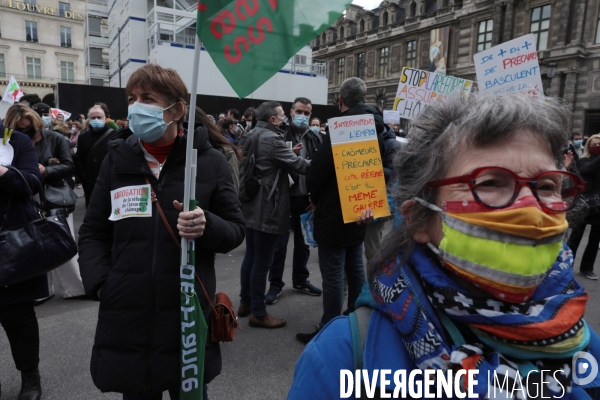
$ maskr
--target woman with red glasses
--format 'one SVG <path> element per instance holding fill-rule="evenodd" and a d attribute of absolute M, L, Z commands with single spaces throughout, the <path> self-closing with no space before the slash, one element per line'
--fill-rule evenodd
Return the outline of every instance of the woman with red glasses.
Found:
<path fill-rule="evenodd" d="M 572 232 L 567 243 L 575 255 L 585 231 L 587 225 L 591 226 L 587 244 L 580 263 L 580 273 L 587 278 L 593 280 L 598 280 L 597 275 L 593 271 L 593 266 L 597 255 L 600 242 L 600 134 L 596 134 L 589 138 L 586 143 L 583 154 L 577 163 L 578 168 L 582 177 L 588 183 L 588 189 L 585 195 L 589 208 L 588 213 L 584 220 L 576 224 L 572 228 Z"/>
<path fill-rule="evenodd" d="M 600 378 L 579 376 L 581 369 L 572 367 L 582 350 L 600 358 L 600 339 L 583 318 L 588 295 L 573 276 L 573 253 L 563 243 L 568 226 L 566 212 L 573 209 L 587 186 L 581 178 L 563 170 L 563 151 L 568 142 L 567 129 L 571 115 L 555 98 L 532 98 L 519 93 L 482 97 L 471 95 L 468 100 L 447 99 L 431 104 L 413 121 L 407 142 L 394 160 L 399 182 L 393 197 L 405 221 L 385 237 L 378 260 L 352 315 L 333 319 L 307 346 L 297 365 L 288 399 L 337 398 L 349 390 L 346 371 L 366 370 L 371 381 L 362 388 L 370 387 L 374 371 L 389 370 L 386 380 L 376 379 L 375 394 L 400 388 L 394 372 L 405 372 L 403 393 L 419 399 L 430 381 L 421 373 L 407 379 L 414 370 L 450 373 L 454 377 L 466 374 L 446 398 L 456 398 L 470 386 L 478 398 L 529 398 L 596 399 Z M 495 395 L 506 378 L 512 389 Z M 473 370 L 479 371 L 475 381 L 465 377 Z M 433 380 L 433 394 L 438 390 L 439 374 Z"/>

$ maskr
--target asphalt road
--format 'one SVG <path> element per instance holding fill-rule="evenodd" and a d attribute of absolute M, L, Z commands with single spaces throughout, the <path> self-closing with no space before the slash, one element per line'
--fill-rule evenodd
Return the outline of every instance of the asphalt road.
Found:
<path fill-rule="evenodd" d="M 291 255 L 293 241 L 290 237 L 284 280 L 287 284 L 276 304 L 268 306 L 268 312 L 277 317 L 287 319 L 287 326 L 277 330 L 267 330 L 248 327 L 248 318 L 240 319 L 243 331 L 238 331 L 234 342 L 221 345 L 223 358 L 223 372 L 209 386 L 209 396 L 211 400 L 239 399 L 258 400 L 284 399 L 292 382 L 295 364 L 304 347 L 294 339 L 297 332 L 312 332 L 320 318 L 322 310 L 322 298 L 310 296 L 291 290 Z M 90 300 L 72 299 L 67 300 L 55 297 L 36 308 L 39 321 L 41 342 L 40 359 L 40 371 L 42 376 L 43 400 L 72 400 L 121 399 L 120 395 L 112 393 L 102 394 L 94 385 L 90 377 L 89 364 L 97 317 L 98 303 Z M 239 270 L 245 249 L 244 244 L 230 253 L 217 256 L 216 263 L 218 290 L 226 292 L 232 300 L 236 309 L 239 304 Z M 5 332 L 0 329 L 0 381 L 2 385 L 2 399 L 15 400 L 20 390 L 20 374 L 15 370 Z M 578 275 L 591 296 L 585 316 L 587 320 L 596 331 L 600 331 L 600 282 L 590 281 Z M 320 287 L 321 279 L 318 267 L 317 251 L 312 250 L 309 262 L 312 283 Z M 76 230 L 82 221 L 84 210 L 82 198 L 74 214 Z M 583 250 L 587 242 L 587 233 L 581 244 Z M 169 399 L 166 393 L 163 399 Z"/>

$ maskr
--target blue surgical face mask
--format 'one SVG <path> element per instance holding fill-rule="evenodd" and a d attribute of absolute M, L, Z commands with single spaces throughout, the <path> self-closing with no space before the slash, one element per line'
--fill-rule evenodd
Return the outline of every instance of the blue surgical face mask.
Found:
<path fill-rule="evenodd" d="M 320 128 L 316 126 L 311 126 L 310 129 L 314 134 L 319 134 L 320 132 Z"/>
<path fill-rule="evenodd" d="M 45 127 L 49 126 L 51 121 L 51 117 L 47 116 L 42 116 L 43 122 L 44 120 L 44 125 Z"/>
<path fill-rule="evenodd" d="M 95 129 L 102 129 L 105 125 L 105 121 L 98 119 L 94 119 L 90 120 L 90 126 Z"/>
<path fill-rule="evenodd" d="M 581 147 L 583 144 L 583 140 L 581 139 L 577 140 L 574 140 L 573 143 L 576 147 Z"/>
<path fill-rule="evenodd" d="M 168 124 L 163 120 L 163 111 L 172 107 L 175 103 L 168 107 L 164 108 L 156 105 L 152 105 L 136 102 L 128 107 L 128 113 L 129 127 L 136 136 L 146 142 L 152 143 L 160 139 L 165 132 L 167 128 L 173 121 Z"/>
<path fill-rule="evenodd" d="M 295 126 L 299 128 L 305 128 L 307 127 L 309 122 L 309 118 L 307 116 L 303 115 L 294 115 L 293 123 L 294 125 Z"/>

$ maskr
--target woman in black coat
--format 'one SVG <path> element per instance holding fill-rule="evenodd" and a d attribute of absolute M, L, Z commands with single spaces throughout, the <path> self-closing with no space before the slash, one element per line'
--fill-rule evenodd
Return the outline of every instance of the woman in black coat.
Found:
<path fill-rule="evenodd" d="M 160 217 L 155 203 L 147 209 L 141 206 L 132 211 L 124 205 L 132 193 L 141 193 L 149 182 L 172 230 L 180 237 L 196 239 L 196 270 L 211 298 L 215 296 L 216 284 L 214 264 L 215 254 L 228 252 L 240 245 L 244 238 L 244 223 L 227 161 L 221 153 L 210 145 L 206 129 L 202 126 L 196 130 L 194 144 L 197 151 L 196 197 L 200 206 L 191 212 L 181 212 L 184 193 L 185 152 L 187 139 L 182 129 L 188 90 L 176 72 L 156 65 L 146 65 L 135 72 L 129 79 L 126 90 L 128 96 L 130 128 L 122 131 L 124 139 L 117 137 L 109 143 L 109 152 L 103 163 L 79 236 L 80 266 L 86 292 L 101 301 L 91 363 L 92 378 L 100 391 L 124 393 L 124 399 L 160 399 L 162 392 L 169 390 L 172 399 L 179 398 L 181 325 L 180 290 L 180 252 Z M 204 382 L 209 383 L 222 370 L 218 343 L 207 343 L 205 359 Z M 205 319 L 209 323 L 210 309 L 204 296 L 199 294 Z M 197 284 L 196 293 L 203 293 Z M 125 219 L 128 212 L 134 213 Z"/>
<path fill-rule="evenodd" d="M 16 103 L 8 109 L 3 123 L 10 128 L 21 131 L 29 136 L 35 148 L 39 170 L 43 177 L 44 184 L 70 191 L 72 190 L 66 183 L 74 174 L 74 164 L 70 150 L 70 142 L 64 135 L 44 128 L 44 122 L 38 113 L 30 108 Z M 50 295 L 57 294 L 64 298 L 68 298 L 83 295 L 84 291 L 77 263 L 77 256 L 51 272 L 48 277 L 50 281 Z M 72 234 L 74 234 L 73 225 L 73 216 L 69 214 L 67 221 Z"/>
<path fill-rule="evenodd" d="M 578 247 L 584 233 L 587 224 L 591 226 L 588 242 L 581 260 L 580 267 L 580 273 L 589 279 L 594 280 L 598 279 L 597 275 L 593 272 L 594 263 L 597 255 L 600 242 L 600 215 L 588 215 L 585 219 L 583 223 L 575 225 L 567 243 L 573 252 L 577 252 Z M 581 176 L 588 185 L 587 190 L 586 197 L 600 195 L 600 133 L 590 137 L 586 143 L 582 157 L 577 162 L 577 167 Z"/>
<path fill-rule="evenodd" d="M 40 399 L 41 395 L 40 377 L 38 368 L 39 360 L 39 332 L 37 320 L 33 305 L 33 300 L 48 296 L 48 282 L 45 274 L 10 286 L 0 286 L 0 323 L 4 329 L 10 344 L 15 365 L 22 375 L 22 388 L 18 400 L 31 400 Z M 2 140 L 5 127 L 0 124 L 0 230 L 21 226 L 38 218 L 23 181 L 16 173 L 1 165 L 11 165 L 19 170 L 34 193 L 38 193 L 42 179 L 38 166 L 36 153 L 29 137 L 22 133 L 14 131 L 5 145 Z M 14 156 L 10 157 L 10 147 Z M 0 362 L 7 364 L 7 359 Z"/>

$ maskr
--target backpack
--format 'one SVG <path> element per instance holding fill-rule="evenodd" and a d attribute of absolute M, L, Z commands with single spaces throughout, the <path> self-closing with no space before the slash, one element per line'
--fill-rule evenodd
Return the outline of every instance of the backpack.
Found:
<path fill-rule="evenodd" d="M 260 183 L 259 178 L 254 175 L 256 164 L 256 156 L 258 151 L 259 133 L 251 134 L 243 145 L 242 152 L 245 158 L 241 161 L 240 168 L 240 176 L 239 199 L 242 202 L 247 202 L 253 200 L 258 194 L 260 187 Z"/>

